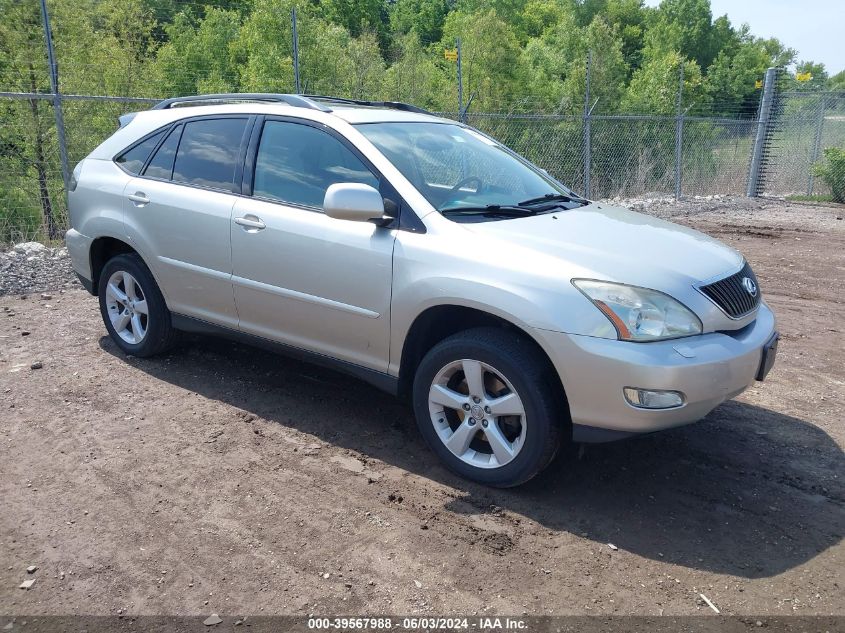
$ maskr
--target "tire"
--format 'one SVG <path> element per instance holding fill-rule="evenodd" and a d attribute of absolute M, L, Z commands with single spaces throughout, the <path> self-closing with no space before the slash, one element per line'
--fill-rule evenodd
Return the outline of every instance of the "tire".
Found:
<path fill-rule="evenodd" d="M 429 445 L 450 470 L 463 477 L 493 487 L 513 487 L 528 481 L 549 465 L 559 450 L 568 418 L 559 384 L 547 360 L 531 341 L 505 330 L 494 328 L 478 328 L 458 333 L 439 342 L 425 356 L 418 367 L 413 384 L 413 407 L 419 429 Z M 481 384 L 478 379 L 468 380 L 467 376 L 479 376 L 475 363 L 481 366 Z M 472 393 L 470 382 L 481 386 L 482 394 Z M 515 391 L 516 398 L 503 399 Z"/>
<path fill-rule="evenodd" d="M 101 272 L 98 283 L 98 294 L 101 316 L 112 340 L 125 354 L 140 357 L 150 357 L 166 351 L 174 344 L 176 335 L 171 323 L 171 316 L 160 290 L 148 268 L 137 254 L 120 254 L 109 260 Z M 132 289 L 126 294 L 127 282 Z"/>

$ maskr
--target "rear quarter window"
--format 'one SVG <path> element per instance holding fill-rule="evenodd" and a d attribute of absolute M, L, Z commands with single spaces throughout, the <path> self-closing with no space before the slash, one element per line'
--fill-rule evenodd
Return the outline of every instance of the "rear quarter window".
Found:
<path fill-rule="evenodd" d="M 144 171 L 144 176 L 161 179 L 170 180 L 172 175 L 176 153 L 182 129 L 181 124 L 173 128 L 166 139 L 156 151 Z"/>
<path fill-rule="evenodd" d="M 164 135 L 164 130 L 151 136 L 130 148 L 116 158 L 115 162 L 127 171 L 135 175 L 139 174 L 151 153 L 161 139 Z"/>

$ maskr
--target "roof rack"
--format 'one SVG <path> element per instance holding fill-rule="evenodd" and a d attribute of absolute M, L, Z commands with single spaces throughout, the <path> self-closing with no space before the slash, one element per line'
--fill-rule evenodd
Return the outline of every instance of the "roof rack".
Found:
<path fill-rule="evenodd" d="M 152 110 L 167 109 L 180 104 L 198 104 L 212 102 L 254 101 L 284 103 L 288 105 L 327 112 L 331 112 L 330 108 L 299 95 L 289 94 L 254 93 L 221 93 L 178 97 L 166 99 L 153 106 Z"/>
<path fill-rule="evenodd" d="M 391 101 L 369 101 L 322 95 L 309 95 L 262 93 L 221 93 L 213 94 L 186 96 L 166 99 L 153 106 L 152 110 L 166 109 L 182 104 L 199 104 L 213 102 L 232 102 L 239 101 L 284 103 L 291 106 L 316 110 L 324 112 L 332 112 L 331 108 L 321 102 L 386 108 L 422 114 L 433 114 L 426 110 L 406 103 Z"/>
<path fill-rule="evenodd" d="M 413 105 L 401 102 L 391 101 L 369 101 L 322 95 L 307 94 L 301 96 L 311 100 L 333 102 L 343 104 L 388 108 L 422 114 L 432 114 L 431 112 Z"/>

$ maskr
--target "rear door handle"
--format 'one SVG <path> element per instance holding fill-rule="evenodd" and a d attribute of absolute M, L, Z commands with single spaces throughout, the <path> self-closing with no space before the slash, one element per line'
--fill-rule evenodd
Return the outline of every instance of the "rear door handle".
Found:
<path fill-rule="evenodd" d="M 235 218 L 233 222 L 249 230 L 255 231 L 264 229 L 266 226 L 262 220 L 256 216 L 251 214 L 248 214 L 244 216 Z"/>
<path fill-rule="evenodd" d="M 142 206 L 149 203 L 150 199 L 146 195 L 144 192 L 139 192 L 132 194 L 127 195 L 128 199 L 137 205 Z"/>

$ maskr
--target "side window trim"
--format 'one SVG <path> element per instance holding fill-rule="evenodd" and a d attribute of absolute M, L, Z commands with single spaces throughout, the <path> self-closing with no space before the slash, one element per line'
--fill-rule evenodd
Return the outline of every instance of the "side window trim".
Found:
<path fill-rule="evenodd" d="M 213 191 L 241 194 L 240 179 L 240 173 L 243 162 L 240 158 L 247 154 L 247 146 L 256 116 L 248 113 L 236 113 L 232 114 L 215 114 L 187 117 L 175 120 L 145 135 L 115 154 L 112 158 L 112 162 L 128 175 L 132 177 L 142 178 L 184 186 Z M 239 147 L 238 157 L 235 164 L 235 173 L 231 190 L 173 181 L 173 170 L 175 166 L 175 157 L 170 179 L 166 181 L 162 179 L 150 177 L 143 175 L 150 161 L 160 147 L 167 139 L 172 128 L 178 125 L 182 125 L 179 141 L 176 150 L 177 155 L 186 126 L 189 122 L 229 118 L 234 119 L 245 119 L 246 123 Z M 147 158 L 139 174 L 133 174 L 116 162 L 117 158 L 160 132 L 165 132 Z"/>
<path fill-rule="evenodd" d="M 241 194 L 247 196 L 253 197 L 253 191 L 255 167 L 257 156 L 258 147 L 266 118 L 264 115 L 257 115 L 253 125 L 244 158 L 241 176 Z"/>
<path fill-rule="evenodd" d="M 252 178 L 249 179 L 250 186 L 248 194 L 244 188 L 247 181 L 245 175 L 251 153 L 256 128 L 261 128 L 262 115 L 250 115 L 242 137 L 238 158 L 236 162 L 235 173 L 233 181 L 233 193 L 241 195 L 251 195 L 251 186 Z"/>
<path fill-rule="evenodd" d="M 322 208 L 295 202 L 286 201 L 254 195 L 254 187 L 255 169 L 260 141 L 266 122 L 278 122 L 305 125 L 326 133 L 342 145 L 367 168 L 379 183 L 378 188 L 381 194 L 386 179 L 381 173 L 352 143 L 341 134 L 329 126 L 312 120 L 288 116 L 266 115 L 260 123 L 255 126 L 256 132 L 250 142 L 248 160 L 249 181 L 246 181 L 247 168 L 244 172 L 244 194 L 262 201 L 300 209 L 312 212 L 322 213 Z"/>

